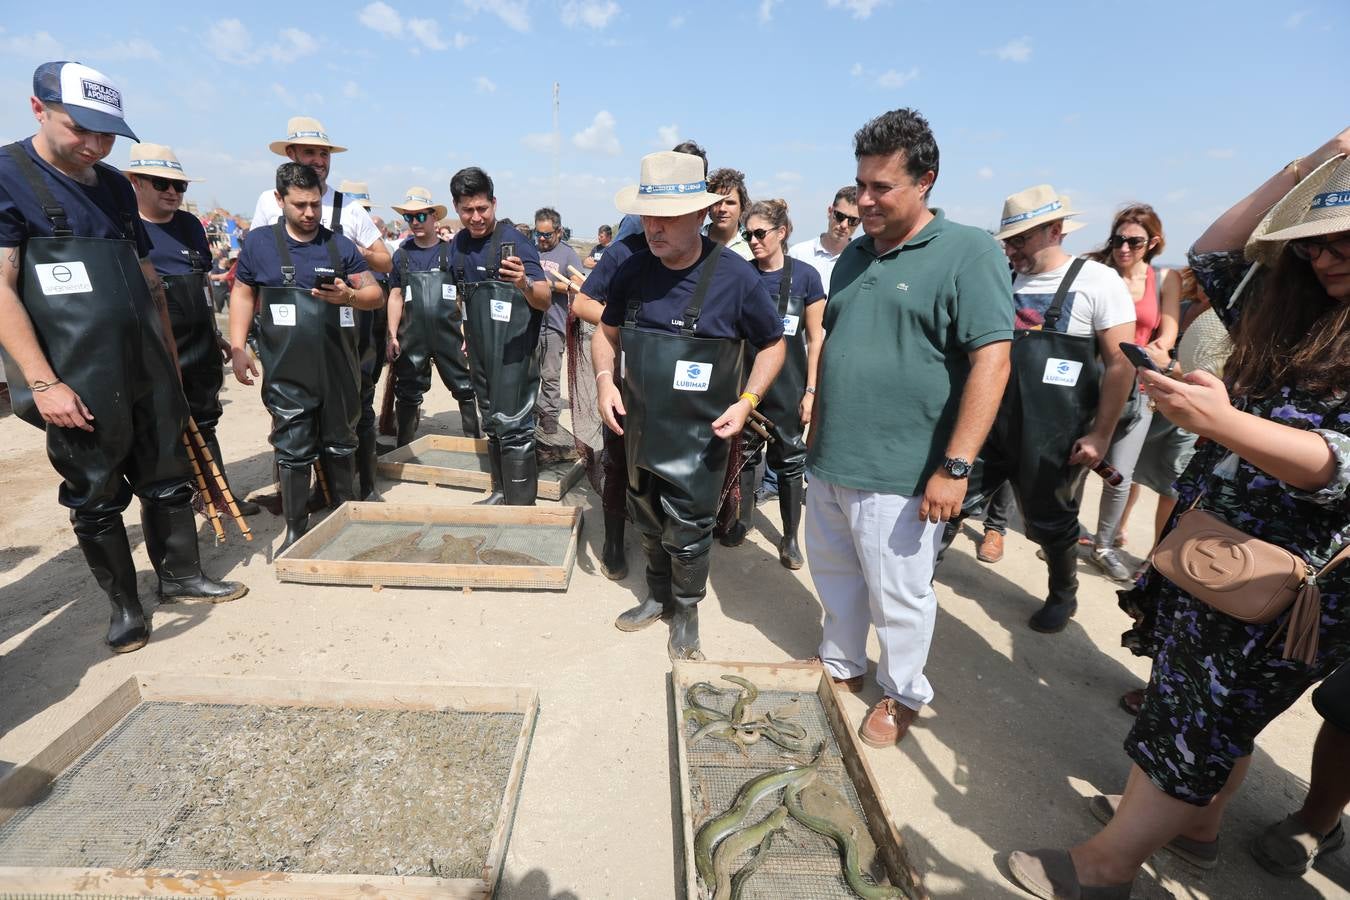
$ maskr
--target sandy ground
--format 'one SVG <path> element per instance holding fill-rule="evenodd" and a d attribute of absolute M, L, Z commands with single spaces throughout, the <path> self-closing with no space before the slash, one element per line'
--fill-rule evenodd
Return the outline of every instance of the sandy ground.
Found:
<path fill-rule="evenodd" d="M 251 521 L 260 539 L 214 547 L 202 525 L 203 558 L 209 573 L 247 582 L 251 594 L 233 604 L 155 607 L 153 641 L 140 652 L 115 658 L 102 643 L 108 609 L 76 547 L 38 431 L 9 416 L 0 426 L 0 761 L 24 761 L 134 671 L 515 684 L 537 686 L 542 706 L 500 891 L 503 898 L 670 898 L 683 894 L 664 626 L 622 635 L 610 623 L 643 590 L 637 543 L 629 536 L 630 577 L 616 584 L 597 574 L 600 514 L 588 489 L 575 490 L 565 501 L 586 508 L 585 540 L 568 593 L 546 593 L 321 587 L 278 583 L 269 563 L 283 524 L 265 513 Z M 1121 789 L 1128 764 L 1120 746 L 1130 723 L 1115 698 L 1147 677 L 1147 665 L 1117 645 L 1126 621 L 1115 605 L 1114 587 L 1084 563 L 1078 618 L 1061 636 L 1040 636 L 1024 624 L 1041 599 L 1046 574 L 1031 545 L 1014 533 L 1004 562 L 988 567 L 975 560 L 969 528 L 937 576 L 941 608 L 928 671 L 938 696 L 900 748 L 867 752 L 894 820 L 933 896 L 1022 897 L 1003 877 L 1009 850 L 1069 844 L 1095 829 L 1084 798 Z M 1218 870 L 1205 874 L 1161 853 L 1136 887 L 1136 898 L 1339 897 L 1350 895 L 1350 851 L 1328 859 L 1304 881 L 1282 881 L 1264 873 L 1245 848 L 1263 826 L 1297 808 L 1306 785 L 1312 742 L 1320 721 L 1305 697 L 1262 736 L 1247 787 L 1231 807 Z M 789 573 L 776 561 L 777 508 L 761 506 L 753 539 L 737 550 L 715 547 L 710 596 L 702 608 L 703 645 L 710 658 L 773 662 L 813 654 L 822 616 L 807 570 Z M 221 438 L 233 484 L 244 494 L 270 480 L 266 417 L 255 392 L 230 382 Z M 475 492 L 386 483 L 388 500 L 466 504 Z M 447 392 L 438 385 L 429 396 L 424 430 L 457 433 L 458 419 Z M 127 516 L 147 610 L 155 592 L 134 503 Z M 1132 549 L 1150 532 L 1153 502 L 1148 498 L 1129 525 Z M 878 695 L 874 686 L 844 701 L 855 725 Z M 1096 484 L 1091 485 L 1085 520 L 1095 524 Z"/>

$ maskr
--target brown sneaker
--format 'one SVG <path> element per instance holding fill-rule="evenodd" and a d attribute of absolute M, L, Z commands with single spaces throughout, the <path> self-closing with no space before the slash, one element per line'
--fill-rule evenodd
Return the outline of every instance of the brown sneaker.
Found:
<path fill-rule="evenodd" d="M 1004 535 L 996 531 L 985 531 L 976 554 L 978 560 L 985 563 L 996 563 L 1002 559 L 1004 554 Z"/>
<path fill-rule="evenodd" d="M 918 715 L 918 711 L 910 708 L 889 697 L 884 697 L 871 708 L 859 728 L 859 737 L 868 745 L 878 749 L 895 745 L 903 738 Z"/>
<path fill-rule="evenodd" d="M 864 675 L 860 675 L 847 678 L 841 678 L 830 675 L 833 684 L 839 689 L 851 693 L 858 693 L 864 688 Z M 818 656 L 813 656 L 804 661 L 823 666 L 823 660 Z"/>

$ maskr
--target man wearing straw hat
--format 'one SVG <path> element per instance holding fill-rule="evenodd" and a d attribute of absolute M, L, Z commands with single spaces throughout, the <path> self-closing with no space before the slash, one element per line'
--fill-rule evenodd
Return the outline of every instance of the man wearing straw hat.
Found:
<path fill-rule="evenodd" d="M 222 413 L 219 395 L 224 379 L 222 363 L 229 363 L 229 346 L 216 326 L 209 282 L 210 250 L 204 227 L 198 218 L 181 208 L 189 182 L 198 180 L 188 177 L 169 146 L 141 142 L 130 149 L 130 166 L 125 170 L 135 190 L 140 217 L 153 246 L 149 258 L 163 282 L 176 347 L 179 370 L 190 415 L 223 474 L 226 468 L 216 432 Z M 257 504 L 242 500 L 237 504 L 244 515 L 255 515 L 259 510 Z"/>
<path fill-rule="evenodd" d="M 436 224 L 447 215 L 447 206 L 434 203 L 429 189 L 415 185 L 407 189 L 402 202 L 391 207 L 406 220 L 413 234 L 395 251 L 388 306 L 388 356 L 393 362 L 397 446 L 403 446 L 415 439 L 422 399 L 430 387 L 433 366 L 458 404 L 464 436 L 474 438 L 479 436 L 478 410 L 464 346 L 463 319 L 455 278 L 450 262 L 450 244 L 439 237 Z"/>
<path fill-rule="evenodd" d="M 214 582 L 201 573 L 192 508 L 191 468 L 183 438 L 188 411 L 173 360 L 174 347 L 160 278 L 148 258 L 151 248 L 130 184 L 118 171 L 98 162 L 110 153 L 117 134 L 137 139 L 124 120 L 121 91 L 101 72 L 74 62 L 48 62 L 36 68 L 30 105 L 38 126 L 37 134 L 0 151 L 0 337 L 16 415 L 45 430 L 49 459 L 63 480 L 58 500 L 69 509 L 80 549 L 113 608 L 106 640 L 115 653 L 136 650 L 147 642 L 151 630 L 139 599 L 136 572 L 122 516 L 134 492 L 140 499 L 162 599 L 232 600 L 248 592 L 241 584 Z"/>
<path fill-rule="evenodd" d="M 616 272 L 592 346 L 600 414 L 608 427 L 625 438 L 628 508 L 647 558 L 647 597 L 615 623 L 621 630 L 636 631 L 669 613 L 672 625 L 667 650 L 672 659 L 701 659 L 697 605 L 706 593 L 713 529 L 729 458 L 729 441 L 737 437 L 785 359 L 782 322 L 756 271 L 735 253 L 699 232 L 706 209 L 725 198 L 709 191 L 700 158 L 668 150 L 643 157 L 639 184 L 622 189 L 614 200 L 619 211 L 640 216 L 649 249 L 635 253 Z M 743 379 L 744 344 L 748 342 L 758 350 L 749 375 Z M 622 391 L 615 385 L 615 375 L 622 376 Z"/>
<path fill-rule="evenodd" d="M 360 501 L 382 501 L 376 485 L 377 453 L 377 420 L 374 405 L 378 380 L 386 360 L 384 339 L 387 321 L 385 307 L 381 307 L 371 310 L 357 310 L 358 346 L 361 369 L 361 417 L 357 426 L 358 443 L 357 458 L 358 487 L 356 496 Z M 338 193 L 353 200 L 369 214 L 373 207 L 367 182 L 344 180 L 339 185 Z M 372 274 L 383 291 L 386 302 L 389 295 L 388 274 L 376 271 Z M 381 242 L 388 250 L 388 245 L 383 240 L 383 222 L 372 214 L 371 221 L 380 237 Z"/>
<path fill-rule="evenodd" d="M 1005 481 L 1011 484 L 1025 521 L 1027 537 L 1041 545 L 1048 567 L 1048 597 L 1028 623 L 1036 631 L 1053 634 L 1064 629 L 1076 609 L 1079 509 L 1085 472 L 1103 461 L 1133 382 L 1133 368 L 1119 349 L 1119 343 L 1132 341 L 1135 313 L 1130 293 L 1118 274 L 1103 264 L 1069 255 L 1061 248 L 1064 235 L 1082 226 L 1067 219 L 1078 214 L 1050 185 L 1038 185 L 1006 198 L 998 234 L 1015 275 L 1013 289 L 1016 322 L 1011 375 L 995 424 L 972 472 L 964 512 L 980 508 Z M 1104 375 L 1098 376 L 1098 360 L 1105 364 Z"/>

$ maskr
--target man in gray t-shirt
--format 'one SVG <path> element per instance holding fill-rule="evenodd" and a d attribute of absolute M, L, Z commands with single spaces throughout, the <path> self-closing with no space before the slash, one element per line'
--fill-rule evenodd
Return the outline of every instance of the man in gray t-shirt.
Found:
<path fill-rule="evenodd" d="M 560 389 L 562 362 L 570 303 L 571 291 L 562 281 L 568 281 L 569 266 L 581 269 L 581 261 L 574 249 L 562 241 L 561 215 L 554 209 L 545 207 L 536 211 L 534 229 L 541 265 L 548 275 L 552 292 L 552 304 L 545 315 L 538 347 L 541 380 L 539 397 L 536 406 L 540 430 L 547 435 L 556 433 L 562 404 Z"/>

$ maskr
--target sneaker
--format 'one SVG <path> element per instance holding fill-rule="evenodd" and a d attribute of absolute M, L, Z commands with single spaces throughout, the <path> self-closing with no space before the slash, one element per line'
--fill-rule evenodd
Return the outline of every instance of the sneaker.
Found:
<path fill-rule="evenodd" d="M 1109 577 L 1119 582 L 1130 582 L 1132 579 L 1130 571 L 1119 558 L 1114 549 L 1108 548 L 1095 548 L 1088 558 L 1096 567 Z"/>

